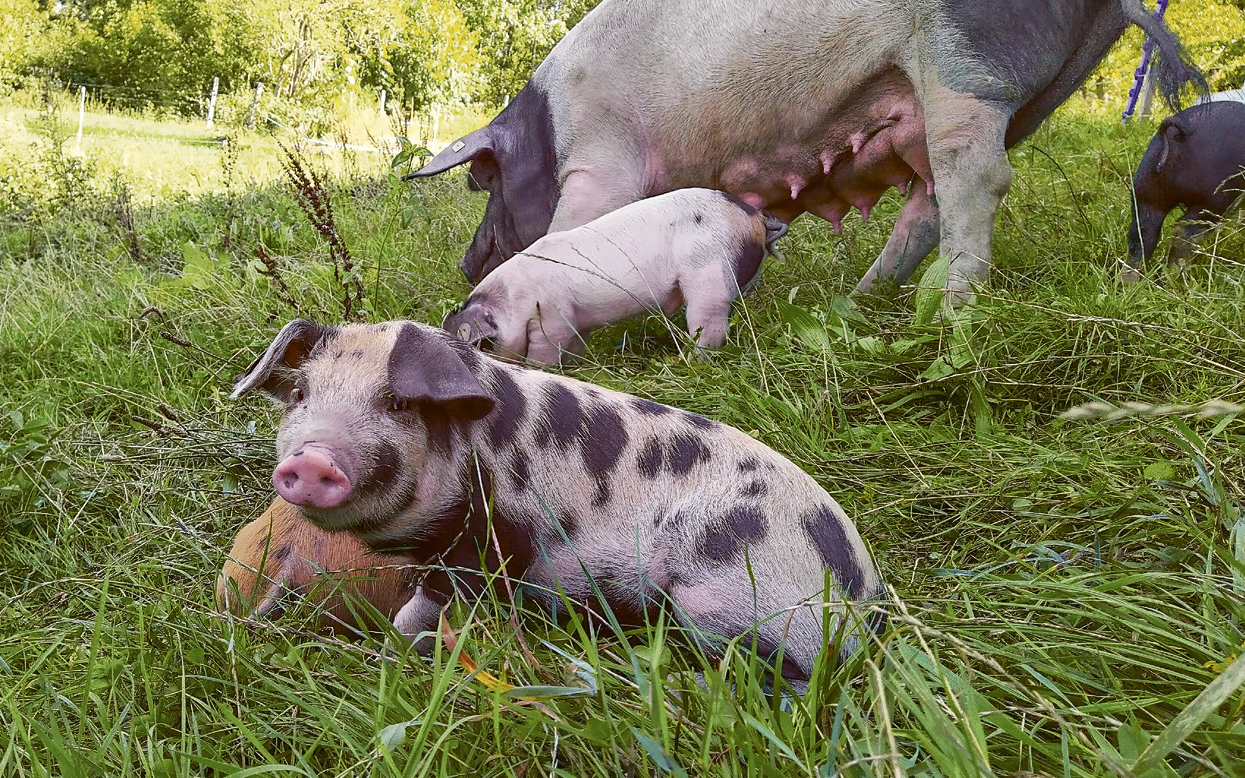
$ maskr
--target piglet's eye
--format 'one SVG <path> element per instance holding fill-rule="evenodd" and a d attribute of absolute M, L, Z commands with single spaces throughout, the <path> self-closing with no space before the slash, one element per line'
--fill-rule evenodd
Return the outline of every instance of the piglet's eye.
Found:
<path fill-rule="evenodd" d="M 396 412 L 406 411 L 410 409 L 412 401 L 403 399 L 402 400 L 396 399 L 390 399 L 389 410 Z"/>
<path fill-rule="evenodd" d="M 303 389 L 299 387 L 294 387 L 289 394 L 289 404 L 294 405 L 300 403 L 304 399 L 305 393 Z"/>

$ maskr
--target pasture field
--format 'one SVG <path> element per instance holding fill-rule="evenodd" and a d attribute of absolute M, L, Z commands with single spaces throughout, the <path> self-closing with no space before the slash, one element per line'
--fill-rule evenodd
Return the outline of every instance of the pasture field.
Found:
<path fill-rule="evenodd" d="M 845 666 L 820 666 L 808 695 L 793 701 L 767 697 L 745 645 L 718 662 L 699 658 L 665 622 L 624 635 L 581 617 L 558 623 L 499 598 L 455 605 L 446 615 L 457 641 L 424 663 L 391 637 L 354 643 L 315 636 L 306 611 L 267 624 L 214 614 L 212 584 L 235 532 L 269 504 L 275 410 L 260 399 L 229 402 L 230 379 L 296 314 L 331 321 L 343 317 L 342 280 L 363 285 L 352 316 L 436 322 L 469 291 L 456 268 L 485 202 L 455 174 L 411 188 L 391 184 L 382 158 L 318 159 L 353 267 L 338 266 L 283 184 L 273 142 L 257 135 L 185 156 L 187 183 L 147 189 L 140 171 L 62 152 L 63 131 L 33 126 L 4 136 L 0 162 L 0 776 L 809 776 L 1220 776 L 1245 774 L 1245 523 L 1244 424 L 1232 413 L 1153 408 L 1114 419 L 1061 419 L 1061 411 L 1083 403 L 1170 405 L 1245 401 L 1245 235 L 1238 221 L 1223 228 L 1182 275 L 1153 268 L 1144 282 L 1123 289 L 1113 281 L 1128 227 L 1128 179 L 1153 131 L 1070 106 L 1011 154 L 1016 180 L 997 224 L 995 285 L 967 315 L 930 321 L 929 295 L 910 288 L 859 300 L 847 296 L 885 241 L 900 202 L 893 192 L 866 224 L 851 216 L 841 238 L 815 220 L 798 220 L 756 292 L 736 308 L 730 345 L 707 361 L 696 360 L 666 321 L 653 317 L 598 332 L 573 375 L 701 413 L 747 430 L 812 473 L 853 515 L 895 594 L 890 630 Z M 507 692 L 467 669 L 464 657 L 519 690 Z M 130 160 L 142 160 L 148 142 L 135 136 Z"/>

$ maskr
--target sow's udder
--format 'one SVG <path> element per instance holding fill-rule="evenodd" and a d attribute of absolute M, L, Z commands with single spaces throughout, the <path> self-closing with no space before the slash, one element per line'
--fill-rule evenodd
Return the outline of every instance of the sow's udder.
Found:
<path fill-rule="evenodd" d="M 339 507 L 351 497 L 352 487 L 350 479 L 335 459 L 332 452 L 325 448 L 310 445 L 297 450 L 278 465 L 273 474 L 273 483 L 279 495 L 286 501 L 295 505 L 327 510 Z"/>
<path fill-rule="evenodd" d="M 851 107 L 818 126 L 798 133 L 799 140 L 773 137 L 769 153 L 737 155 L 722 167 L 716 184 L 755 208 L 768 210 L 787 220 L 806 211 L 831 222 L 836 232 L 841 231 L 841 220 L 853 207 L 859 210 L 867 221 L 871 209 L 892 185 L 907 195 L 909 185 L 924 186 L 929 196 L 934 194 L 934 183 L 926 146 L 924 114 L 915 96 L 910 92 Z"/>

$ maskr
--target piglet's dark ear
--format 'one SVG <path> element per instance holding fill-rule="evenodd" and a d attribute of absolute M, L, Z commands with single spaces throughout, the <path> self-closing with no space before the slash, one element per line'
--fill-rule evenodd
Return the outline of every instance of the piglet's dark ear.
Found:
<path fill-rule="evenodd" d="M 435 403 L 452 415 L 470 420 L 480 419 L 490 413 L 495 404 L 494 398 L 487 393 L 465 363 L 463 357 L 445 339 L 430 328 L 425 329 L 410 323 L 404 323 L 394 342 L 388 361 L 388 376 L 391 390 L 396 400 Z"/>
<path fill-rule="evenodd" d="M 293 384 L 293 373 L 310 354 L 317 342 L 333 335 L 336 330 L 304 319 L 297 319 L 288 323 L 279 333 L 265 352 L 257 358 L 243 374 L 236 378 L 231 398 L 236 399 L 253 389 L 258 388 L 279 400 L 285 401 Z"/>

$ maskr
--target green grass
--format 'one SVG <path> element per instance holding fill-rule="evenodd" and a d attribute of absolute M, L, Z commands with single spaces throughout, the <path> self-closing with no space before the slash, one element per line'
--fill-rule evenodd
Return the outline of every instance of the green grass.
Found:
<path fill-rule="evenodd" d="M 103 180 L 113 177 L 125 180 L 137 203 L 152 204 L 222 191 L 228 186 L 257 188 L 271 185 L 282 175 L 275 148 L 278 142 L 294 146 L 302 136 L 290 128 L 268 127 L 268 132 L 242 129 L 240 120 L 220 121 L 208 129 L 202 119 L 157 118 L 141 113 L 109 112 L 88 101 L 80 144 L 76 137 L 79 116 L 77 96 L 53 92 L 50 97 L 57 139 L 68 139 L 63 145 L 66 154 L 90 166 L 93 177 Z M 34 194 L 58 177 L 41 167 L 30 168 L 30 158 L 46 155 L 49 144 L 49 109 L 0 104 L 0 145 L 11 151 L 0 160 L 0 181 L 15 179 L 26 193 Z M 370 149 L 387 143 L 399 129 L 390 118 L 371 111 L 351 114 L 339 121 L 333 134 L 318 140 L 337 141 L 344 137 L 349 144 Z M 475 109 L 448 113 L 438 124 L 433 138 L 431 118 L 422 116 L 408 128 L 412 139 L 436 150 L 486 122 L 488 118 Z M 321 158 L 334 173 L 352 178 L 359 175 L 359 167 L 375 164 L 374 153 L 357 150 L 343 151 L 322 145 L 306 144 L 308 154 Z M 221 137 L 232 141 L 236 160 L 230 175 L 221 170 Z M 260 112 L 260 126 L 267 114 Z M 13 153 L 24 147 L 26 154 Z"/>
<path fill-rule="evenodd" d="M 293 315 L 335 320 L 342 311 L 326 249 L 280 185 L 227 172 L 218 148 L 199 150 L 185 164 L 216 185 L 143 191 L 141 182 L 8 139 L 0 166 L 38 165 L 42 178 L 8 177 L 0 231 L 0 762 L 0 776 L 255 775 L 881 775 L 1233 775 L 1245 770 L 1245 696 L 1241 691 L 1245 578 L 1241 422 L 1234 417 L 1135 414 L 1116 421 L 1065 421 L 1058 414 L 1077 403 L 1245 401 L 1245 237 L 1238 222 L 1224 228 L 1183 276 L 1154 269 L 1146 282 L 1122 289 L 1113 280 L 1127 230 L 1127 181 L 1153 130 L 1066 109 L 1012 155 L 1016 181 L 998 223 L 995 283 L 968 318 L 916 325 L 914 290 L 849 303 L 845 296 L 884 243 L 899 203 L 894 196 L 840 238 L 815 221 L 798 221 L 758 291 L 737 308 L 731 345 L 705 363 L 683 354 L 667 323 L 653 317 L 598 332 L 575 375 L 700 412 L 752 432 L 811 472 L 853 515 L 897 596 L 890 631 L 844 667 L 822 667 L 807 697 L 785 706 L 766 696 L 745 646 L 715 664 L 697 656 L 664 624 L 624 637 L 584 617 L 553 625 L 528 608 L 518 616 L 524 652 L 505 601 L 462 602 L 447 614 L 460 650 L 537 701 L 516 700 L 474 679 L 446 648 L 429 664 L 409 655 L 396 640 L 346 643 L 314 636 L 306 612 L 260 624 L 215 615 L 211 585 L 237 529 L 267 506 L 275 413 L 263 402 L 228 402 L 229 382 Z M 455 267 L 483 210 L 483 197 L 467 193 L 460 176 L 419 184 L 426 219 L 390 190 L 381 160 L 328 170 L 341 233 L 363 269 L 367 318 L 435 321 L 469 291 Z M 278 263 L 288 294 L 260 272 L 259 246 Z M 247 158 L 273 172 L 277 156 L 258 139 Z"/>

